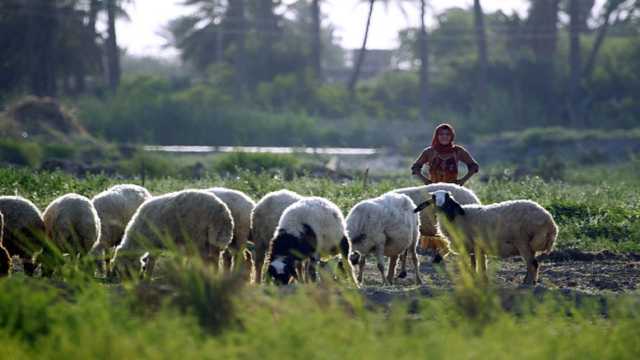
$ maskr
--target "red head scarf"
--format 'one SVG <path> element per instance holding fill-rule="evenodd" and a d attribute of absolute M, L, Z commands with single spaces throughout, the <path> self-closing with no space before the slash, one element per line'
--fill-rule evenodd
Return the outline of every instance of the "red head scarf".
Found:
<path fill-rule="evenodd" d="M 437 126 L 433 134 L 431 147 L 439 153 L 450 153 L 454 151 L 455 129 L 449 124 L 444 123 Z M 438 140 L 438 136 L 440 131 L 448 129 L 451 134 L 451 142 L 447 145 L 442 145 Z"/>

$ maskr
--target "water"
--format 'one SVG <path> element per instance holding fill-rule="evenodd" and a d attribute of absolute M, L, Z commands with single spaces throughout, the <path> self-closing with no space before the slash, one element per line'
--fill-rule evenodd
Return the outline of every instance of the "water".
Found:
<path fill-rule="evenodd" d="M 318 148 L 308 147 L 269 147 L 247 146 L 184 146 L 178 145 L 176 146 L 144 146 L 144 151 L 155 152 L 180 153 L 196 153 L 200 154 L 215 153 L 230 153 L 235 152 L 258 153 L 285 154 L 310 154 L 352 156 L 368 156 L 380 154 L 380 149 L 370 148 L 357 148 L 325 147 Z"/>

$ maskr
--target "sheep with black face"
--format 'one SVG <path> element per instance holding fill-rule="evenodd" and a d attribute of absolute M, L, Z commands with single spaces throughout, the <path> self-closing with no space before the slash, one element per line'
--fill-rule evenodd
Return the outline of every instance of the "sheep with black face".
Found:
<path fill-rule="evenodd" d="M 304 274 L 299 274 L 303 263 L 307 263 L 307 272 L 311 281 L 315 281 L 315 266 L 321 257 L 341 254 L 343 262 L 347 260 L 351 245 L 346 234 L 345 220 L 339 208 L 327 199 L 316 197 L 308 197 L 300 200 L 288 207 L 282 215 L 270 246 L 268 261 L 268 275 L 278 284 L 287 284 L 300 278 Z"/>
<path fill-rule="evenodd" d="M 255 248 L 254 257 L 254 267 L 255 281 L 258 283 L 262 282 L 263 265 L 268 254 L 270 243 L 274 236 L 276 229 L 284 211 L 291 205 L 303 198 L 303 196 L 288 190 L 283 189 L 266 194 L 257 204 L 252 211 L 251 218 L 251 226 L 250 239 L 254 244 Z"/>
<path fill-rule="evenodd" d="M 437 191 L 432 194 L 432 198 L 419 205 L 414 211 L 419 212 L 435 204 L 439 226 L 449 238 L 459 236 L 461 243 L 471 256 L 472 264 L 477 271 L 484 274 L 486 270 L 486 255 L 493 255 L 503 258 L 521 255 L 527 264 L 527 274 L 524 280 L 524 284 L 534 284 L 538 281 L 539 265 L 535 257 L 537 253 L 547 253 L 551 251 L 555 242 L 558 232 L 557 226 L 551 214 L 537 203 L 527 200 L 516 200 L 487 205 L 460 205 L 448 191 Z"/>

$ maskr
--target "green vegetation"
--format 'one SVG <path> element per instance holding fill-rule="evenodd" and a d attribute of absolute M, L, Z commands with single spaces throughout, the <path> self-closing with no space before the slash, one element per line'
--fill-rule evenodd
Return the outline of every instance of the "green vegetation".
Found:
<path fill-rule="evenodd" d="M 103 284 L 81 273 L 71 264 L 67 264 L 57 280 L 29 278 L 19 274 L 0 280 L 0 343 L 4 357 L 12 359 L 41 358 L 175 358 L 252 358 L 258 354 L 264 358 L 375 358 L 402 357 L 466 358 L 480 356 L 491 358 L 636 358 L 640 352 L 640 316 L 637 298 L 632 295 L 609 297 L 568 296 L 550 291 L 543 294 L 518 289 L 511 294 L 482 285 L 461 266 L 453 291 L 436 293 L 426 297 L 410 290 L 403 296 L 387 305 L 344 284 L 300 285 L 295 290 L 244 286 L 236 276 L 220 277 L 198 263 L 172 262 L 164 284 L 141 282 L 121 284 Z M 547 182 L 539 178 L 515 179 L 495 177 L 487 183 L 476 182 L 471 184 L 484 202 L 531 197 L 553 212 L 561 228 L 558 248 L 575 247 L 588 250 L 640 251 L 640 196 L 638 192 L 637 161 L 612 167 L 597 167 L 566 171 L 566 181 Z M 323 178 L 295 177 L 287 182 L 277 173 L 240 171 L 236 168 L 233 176 L 211 176 L 197 181 L 173 177 L 149 177 L 145 184 L 155 194 L 187 188 L 202 188 L 217 185 L 240 189 L 256 199 L 268 192 L 284 187 L 304 194 L 328 197 L 346 211 L 358 201 L 398 187 L 411 185 L 411 180 L 392 178 L 377 180 L 365 187 L 361 179 L 339 182 Z M 113 184 L 128 181 L 140 183 L 136 178 L 125 180 L 96 175 L 81 179 L 58 172 L 35 172 L 24 169 L 0 169 L 0 194 L 21 194 L 42 207 L 62 193 L 75 192 L 91 196 Z M 248 167 L 271 163 L 281 166 L 296 163 L 287 156 L 234 155 L 218 162 L 223 165 L 238 161 Z M 598 176 L 605 174 L 612 180 L 602 186 Z"/>

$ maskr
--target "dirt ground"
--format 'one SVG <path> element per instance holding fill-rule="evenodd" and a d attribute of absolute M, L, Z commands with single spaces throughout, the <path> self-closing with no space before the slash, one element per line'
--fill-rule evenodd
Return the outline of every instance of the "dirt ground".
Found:
<path fill-rule="evenodd" d="M 594 253 L 571 250 L 563 250 L 539 257 L 540 266 L 540 283 L 534 289 L 539 292 L 556 291 L 563 293 L 578 293 L 586 295 L 619 294 L 636 292 L 640 286 L 640 254 L 631 253 L 619 254 L 606 251 Z M 424 285 L 420 286 L 415 285 L 415 279 L 412 267 L 408 264 L 408 276 L 404 279 L 397 279 L 393 286 L 382 286 L 381 277 L 373 258 L 367 259 L 363 292 L 375 302 L 386 303 L 396 298 L 412 295 L 429 296 L 451 290 L 453 286 L 451 276 L 455 261 L 452 257 L 447 258 L 443 264 L 432 264 L 430 256 L 420 256 L 421 262 L 420 270 Z M 491 278 L 496 288 L 508 291 L 523 289 L 521 284 L 526 272 L 526 267 L 520 258 L 511 258 L 506 260 L 490 259 L 489 265 Z"/>

